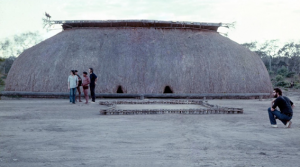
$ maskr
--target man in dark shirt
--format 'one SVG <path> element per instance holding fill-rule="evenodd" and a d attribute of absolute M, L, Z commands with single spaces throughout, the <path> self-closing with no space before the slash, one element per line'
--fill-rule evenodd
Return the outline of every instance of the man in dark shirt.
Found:
<path fill-rule="evenodd" d="M 281 120 L 284 125 L 288 128 L 290 128 L 292 123 L 291 120 L 293 115 L 293 111 L 292 108 L 294 108 L 294 105 L 292 101 L 288 98 L 284 96 L 282 96 L 282 92 L 281 89 L 277 88 L 275 88 L 273 92 L 273 95 L 276 99 L 272 101 L 272 107 L 268 109 L 268 111 L 270 122 L 272 127 L 277 127 L 276 119 L 277 119 Z M 281 110 L 280 111 L 276 110 L 276 106 L 277 107 Z"/>
<path fill-rule="evenodd" d="M 93 69 L 94 68 L 89 68 L 90 76 L 90 93 L 92 98 L 92 102 L 95 102 L 95 88 L 97 80 L 97 76 L 94 74 Z"/>

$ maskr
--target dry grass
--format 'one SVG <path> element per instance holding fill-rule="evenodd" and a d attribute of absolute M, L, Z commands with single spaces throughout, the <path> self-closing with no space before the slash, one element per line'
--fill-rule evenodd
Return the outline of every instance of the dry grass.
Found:
<path fill-rule="evenodd" d="M 215 32 L 208 31 L 143 28 L 88 28 L 80 29 L 66 30 L 47 40 L 23 52 L 14 63 L 7 78 L 6 87 L 6 91 L 58 92 L 67 92 L 67 79 L 71 69 L 77 69 L 81 75 L 83 71 L 88 71 L 88 67 L 93 67 L 96 75 L 98 75 L 98 83 L 96 87 L 96 93 L 116 93 L 119 85 L 122 86 L 124 93 L 163 93 L 165 87 L 170 86 L 174 93 L 268 93 L 272 91 L 272 87 L 269 75 L 261 59 L 255 54 L 242 46 Z"/>

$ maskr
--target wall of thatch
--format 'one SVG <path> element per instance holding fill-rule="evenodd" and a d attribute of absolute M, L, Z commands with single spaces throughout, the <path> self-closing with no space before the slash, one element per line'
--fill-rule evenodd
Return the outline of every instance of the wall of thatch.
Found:
<path fill-rule="evenodd" d="M 174 93 L 271 93 L 272 87 L 268 73 L 261 59 L 254 53 L 229 39 L 211 31 L 165 29 L 143 28 L 87 28 L 85 29 L 77 29 L 67 30 L 60 33 L 23 52 L 14 63 L 8 75 L 5 90 L 10 91 L 53 92 L 67 92 L 67 79 L 71 69 L 77 69 L 81 75 L 83 71 L 88 71 L 88 67 L 93 67 L 98 78 L 98 84 L 96 87 L 96 93 L 116 93 L 119 85 L 122 86 L 124 93 L 163 93 L 165 86 L 170 86 Z"/>

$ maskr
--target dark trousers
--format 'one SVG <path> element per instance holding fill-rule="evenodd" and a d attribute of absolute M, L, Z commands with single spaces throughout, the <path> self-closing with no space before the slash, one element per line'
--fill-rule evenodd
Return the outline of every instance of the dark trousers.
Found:
<path fill-rule="evenodd" d="M 277 124 L 276 122 L 275 115 L 285 126 L 286 124 L 286 123 L 292 119 L 292 116 L 288 116 L 284 114 L 277 110 L 271 111 L 271 108 L 268 108 L 268 113 L 270 122 L 272 125 L 276 125 Z"/>
<path fill-rule="evenodd" d="M 90 85 L 90 92 L 92 100 L 93 101 L 95 101 L 95 85 Z"/>

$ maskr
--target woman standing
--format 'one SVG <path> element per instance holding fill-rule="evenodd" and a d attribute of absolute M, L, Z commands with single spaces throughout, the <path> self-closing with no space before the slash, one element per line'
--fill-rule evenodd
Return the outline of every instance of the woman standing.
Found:
<path fill-rule="evenodd" d="M 68 88 L 70 91 L 70 103 L 71 101 L 74 105 L 75 103 L 76 91 L 76 87 L 78 87 L 78 78 L 75 74 L 75 71 L 73 70 L 71 70 L 71 74 L 68 78 Z"/>
<path fill-rule="evenodd" d="M 77 85 L 78 96 L 79 102 L 83 102 L 81 100 L 81 93 L 80 86 L 82 86 L 82 80 L 80 76 L 79 77 L 78 72 L 79 71 L 75 70 L 75 74 L 78 78 L 78 87 Z M 77 103 L 77 100 L 76 101 Z"/>
<path fill-rule="evenodd" d="M 86 101 L 87 102 L 84 104 L 88 104 L 88 98 L 89 100 L 88 93 L 89 86 L 88 86 L 90 83 L 90 79 L 87 75 L 87 72 L 83 72 L 83 78 L 82 82 L 83 90 Z"/>

